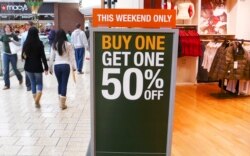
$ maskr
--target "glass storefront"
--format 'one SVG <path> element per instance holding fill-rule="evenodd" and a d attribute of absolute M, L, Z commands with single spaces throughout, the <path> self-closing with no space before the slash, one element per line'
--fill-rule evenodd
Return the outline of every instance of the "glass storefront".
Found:
<path fill-rule="evenodd" d="M 49 42 L 47 36 L 44 36 L 40 35 L 40 40 L 43 42 L 45 50 L 45 54 L 48 61 L 49 58 L 50 52 L 50 47 Z M 21 54 L 18 54 L 18 61 L 17 68 L 21 71 L 23 71 L 24 63 L 25 62 L 21 60 Z M 1 54 L 0 61 L 0 79 L 3 79 L 1 78 L 3 74 L 2 70 L 3 72 L 2 63 L 2 44 L 0 41 L 0 56 Z M 12 76 L 12 72 L 10 69 L 11 74 Z M 11 66 L 10 67 L 11 69 Z"/>
<path fill-rule="evenodd" d="M 46 25 L 49 23 L 54 23 L 54 3 L 43 3 L 39 10 L 37 18 L 38 20 L 34 21 L 34 18 L 35 19 L 26 3 L 22 2 L 0 2 L 0 37 L 3 33 L 2 27 L 6 24 L 11 24 L 15 31 L 20 33 L 19 37 L 20 36 L 23 28 L 24 28 L 24 23 L 28 21 L 29 20 L 33 20 L 36 25 L 39 29 L 41 31 L 46 29 Z M 49 56 L 49 51 L 50 46 L 49 45 L 47 36 L 43 35 L 40 35 L 40 39 L 43 41 L 45 48 L 45 52 L 47 59 Z M 2 45 L 0 41 L 0 52 L 1 56 L 0 61 L 0 79 L 2 75 Z M 18 70 L 19 68 L 22 72 L 23 70 L 24 62 L 21 61 L 21 58 L 19 53 L 18 62 Z"/>

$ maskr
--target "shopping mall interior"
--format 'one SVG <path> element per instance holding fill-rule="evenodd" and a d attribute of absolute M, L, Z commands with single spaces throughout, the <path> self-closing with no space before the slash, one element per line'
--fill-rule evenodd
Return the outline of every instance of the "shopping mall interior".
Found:
<path fill-rule="evenodd" d="M 90 56 L 84 59 L 83 74 L 71 74 L 69 78 L 67 98 L 68 109 L 60 110 L 57 91 L 58 87 L 55 75 L 43 75 L 43 94 L 40 108 L 36 108 L 31 93 L 26 90 L 25 83 L 20 85 L 12 70 L 10 79 L 11 85 L 9 90 L 0 90 L 0 156 L 10 155 L 15 156 L 33 156 L 37 155 L 52 156 L 95 156 L 128 156 L 133 155 L 144 156 L 148 155 L 153 156 L 161 155 L 174 156 L 250 156 L 250 93 L 249 89 L 250 71 L 250 21 L 248 20 L 250 1 L 244 0 L 118 0 L 44 0 L 39 10 L 35 22 L 34 17 L 24 0 L 0 0 L 0 35 L 4 34 L 2 28 L 7 23 L 12 25 L 16 33 L 22 33 L 25 22 L 33 19 L 41 32 L 51 25 L 56 29 L 63 28 L 67 31 L 74 31 L 76 23 L 80 23 L 84 26 L 88 26 L 91 32 L 90 49 Z M 165 105 L 171 105 L 168 110 L 168 132 L 163 132 L 167 138 L 162 138 L 165 151 L 155 154 L 151 154 L 158 150 L 158 140 L 152 140 L 155 149 L 146 154 L 147 149 L 141 148 L 139 152 L 125 141 L 116 142 L 131 148 L 133 152 L 125 154 L 118 150 L 103 152 L 101 147 L 106 148 L 104 143 L 114 139 L 106 136 L 100 136 L 101 132 L 96 128 L 104 127 L 103 132 L 112 129 L 112 131 L 124 126 L 105 127 L 105 125 L 98 122 L 92 118 L 111 119 L 94 114 L 103 111 L 94 108 L 100 105 L 94 103 L 99 100 L 94 96 L 99 88 L 92 88 L 100 84 L 94 81 L 98 74 L 95 70 L 100 62 L 96 59 L 98 47 L 93 46 L 100 40 L 94 38 L 93 15 L 93 8 L 104 9 L 153 9 L 176 10 L 176 26 L 171 30 L 178 30 L 178 46 L 175 52 L 176 60 L 175 73 L 173 77 L 174 87 L 171 93 L 173 101 L 166 101 Z M 45 52 L 48 59 L 51 52 L 46 34 L 42 34 L 41 40 L 45 46 Z M 124 106 L 115 110 L 104 110 L 105 113 L 115 114 L 111 118 L 119 118 L 123 113 Z M 1 61 L 0 68 L 0 88 L 4 86 L 2 56 L 3 51 L 0 42 Z M 18 68 L 25 77 L 24 63 L 18 54 Z M 138 141 L 125 132 L 121 134 L 117 132 L 113 136 L 125 135 L 129 140 Z M 124 116 L 132 116 L 134 112 L 140 112 L 144 109 L 138 107 Z M 226 43 L 228 47 L 238 47 L 231 52 L 226 48 L 222 50 Z M 110 104 L 103 101 L 109 108 L 112 103 L 120 104 L 116 101 L 110 100 Z M 244 75 L 237 74 L 240 67 L 244 68 Z M 149 117 L 156 118 L 157 114 L 149 113 Z M 161 80 L 149 76 L 148 80 Z M 156 137 L 160 136 L 159 131 L 155 129 Z M 119 101 L 132 105 L 131 101 Z M 132 122 L 131 127 L 136 127 L 136 123 Z M 112 149 L 109 143 L 106 149 Z M 98 143 L 98 138 L 105 139 Z M 138 137 L 144 135 L 137 132 Z M 6 11 L 5 7 L 11 9 Z M 97 32 L 102 31 L 102 27 Z M 71 77 L 75 75 L 75 80 Z M 105 27 L 105 29 L 114 29 Z"/>

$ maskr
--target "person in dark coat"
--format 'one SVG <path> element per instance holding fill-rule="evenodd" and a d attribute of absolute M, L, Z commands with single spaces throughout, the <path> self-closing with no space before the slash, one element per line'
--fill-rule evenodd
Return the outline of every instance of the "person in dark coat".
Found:
<path fill-rule="evenodd" d="M 36 107 L 39 108 L 40 106 L 40 99 L 42 95 L 43 85 L 43 72 L 45 71 L 46 76 L 48 73 L 48 66 L 45 54 L 43 42 L 41 41 L 40 41 L 38 33 L 39 33 L 38 29 L 35 27 L 31 27 L 28 32 L 27 38 L 24 43 L 22 51 L 22 57 L 25 61 L 24 69 L 30 80 L 31 84 L 31 88 L 34 100 L 35 100 Z"/>

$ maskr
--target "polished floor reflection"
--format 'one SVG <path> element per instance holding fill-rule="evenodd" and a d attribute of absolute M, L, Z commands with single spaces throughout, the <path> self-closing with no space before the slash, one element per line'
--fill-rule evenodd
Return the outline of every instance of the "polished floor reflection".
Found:
<path fill-rule="evenodd" d="M 80 156 L 85 155 L 90 138 L 90 103 L 89 98 L 90 94 L 89 87 L 89 74 L 85 74 L 81 75 L 77 75 L 77 83 L 75 84 L 70 76 L 68 88 L 68 97 L 67 101 L 68 105 L 68 109 L 64 110 L 60 109 L 58 104 L 57 87 L 56 77 L 51 75 L 45 76 L 44 74 L 44 86 L 43 95 L 41 99 L 41 108 L 39 109 L 35 108 L 31 92 L 27 92 L 24 84 L 20 86 L 15 76 L 11 78 L 11 88 L 8 90 L 0 90 L 0 156 L 7 155 L 21 155 L 29 156 L 42 155 L 61 156 L 59 155 L 68 156 Z M 0 82 L 0 87 L 4 86 L 2 79 Z"/>
<path fill-rule="evenodd" d="M 8 155 L 19 156 L 33 156 L 37 155 L 54 156 L 82 156 L 86 153 L 90 137 L 90 81 L 89 74 L 77 75 L 77 83 L 75 84 L 70 76 L 69 88 L 68 86 L 68 109 L 62 111 L 58 106 L 57 85 L 55 77 L 50 75 L 44 77 L 44 90 L 40 109 L 35 108 L 31 93 L 26 91 L 25 85 L 20 86 L 15 77 L 11 77 L 11 89 L 7 90 L 0 90 L 0 156 Z M 171 156 L 249 156 L 250 150 L 250 96 L 245 97 L 231 96 L 228 94 L 222 96 L 219 89 L 216 84 L 201 84 L 199 85 L 177 86 L 176 91 L 174 121 L 172 152 Z M 3 82 L 1 79 L 0 86 L 3 87 Z"/>
<path fill-rule="evenodd" d="M 177 86 L 176 92 L 173 137 L 172 156 L 250 156 L 250 96 L 244 97 L 230 95 L 229 93 L 225 94 L 221 94 L 221 91 L 216 84 L 202 84 L 198 85 L 182 86 Z"/>

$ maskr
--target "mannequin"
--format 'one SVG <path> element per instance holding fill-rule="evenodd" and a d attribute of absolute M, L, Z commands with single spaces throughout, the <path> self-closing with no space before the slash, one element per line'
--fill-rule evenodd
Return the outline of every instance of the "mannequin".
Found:
<path fill-rule="evenodd" d="M 195 13 L 195 9 L 194 4 L 190 1 L 179 0 L 176 2 L 177 10 L 177 17 L 175 18 L 183 20 L 188 20 L 192 19 Z"/>

